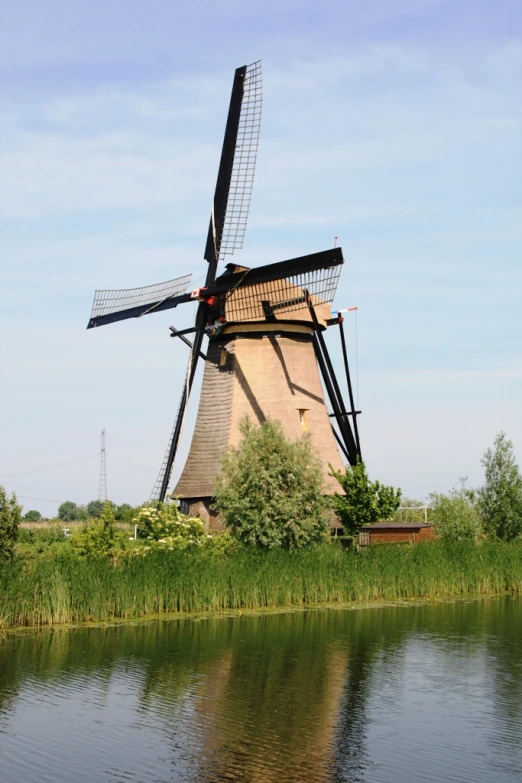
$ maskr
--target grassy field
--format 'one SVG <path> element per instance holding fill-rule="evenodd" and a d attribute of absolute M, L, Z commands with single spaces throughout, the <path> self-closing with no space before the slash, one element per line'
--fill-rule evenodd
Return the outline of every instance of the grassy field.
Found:
<path fill-rule="evenodd" d="M 49 542 L 41 553 L 34 545 L 24 544 L 16 559 L 0 566 L 0 627 L 33 626 L 75 622 L 138 618 L 152 614 L 252 609 L 418 598 L 436 600 L 443 597 L 522 591 L 522 542 L 510 544 L 486 541 L 478 545 L 463 542 L 449 547 L 437 542 L 429 542 L 415 546 L 375 546 L 363 552 L 344 550 L 333 544 L 306 550 L 261 552 L 245 550 L 225 555 L 198 550 L 194 553 L 158 552 L 136 557 L 128 553 L 114 561 L 80 558 L 74 555 L 67 544 Z"/>

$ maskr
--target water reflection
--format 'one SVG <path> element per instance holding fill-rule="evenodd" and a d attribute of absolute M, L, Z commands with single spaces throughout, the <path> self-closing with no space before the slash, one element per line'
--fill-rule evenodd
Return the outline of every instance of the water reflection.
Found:
<path fill-rule="evenodd" d="M 118 780 L 157 781 L 318 783 L 420 781 L 513 781 L 522 779 L 522 645 L 519 638 L 522 625 L 522 601 L 509 598 L 443 605 L 300 613 L 193 621 L 159 621 L 109 627 L 6 634 L 0 641 L 0 758 L 3 783 Z"/>

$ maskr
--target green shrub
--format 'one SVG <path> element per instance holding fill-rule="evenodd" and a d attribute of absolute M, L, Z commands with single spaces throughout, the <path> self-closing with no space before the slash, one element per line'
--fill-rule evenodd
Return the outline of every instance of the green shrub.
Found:
<path fill-rule="evenodd" d="M 41 527 L 36 527 L 28 528 L 20 527 L 18 534 L 18 542 L 22 544 L 34 544 L 44 546 L 48 546 L 58 542 L 65 542 L 65 536 L 61 527 L 55 526 L 49 526 Z"/>
<path fill-rule="evenodd" d="M 378 481 L 370 482 L 364 463 L 358 461 L 355 466 L 345 468 L 345 473 L 331 469 L 331 475 L 336 478 L 346 494 L 335 493 L 332 500 L 333 508 L 342 523 L 346 533 L 353 534 L 363 525 L 392 517 L 399 507 L 401 498 L 401 490 L 382 484 Z"/>
<path fill-rule="evenodd" d="M 238 539 L 232 535 L 230 531 L 226 531 L 208 536 L 206 544 L 206 550 L 215 555 L 232 555 L 236 554 L 241 550 L 242 546 Z"/>
<path fill-rule="evenodd" d="M 148 544 L 145 550 L 171 550 L 175 549 L 182 550 L 202 546 L 208 539 L 202 519 L 192 518 L 182 514 L 174 503 L 169 504 L 159 503 L 157 505 L 141 507 L 134 518 L 134 524 L 138 524 L 138 531 L 141 537 L 147 539 Z"/>
<path fill-rule="evenodd" d="M 445 541 L 472 540 L 476 541 L 482 532 L 482 526 L 480 516 L 475 507 L 465 495 L 453 491 L 447 495 L 435 493 L 431 494 L 432 504 L 432 519 L 438 537 Z"/>
<path fill-rule="evenodd" d="M 14 547 L 18 536 L 18 532 L 21 519 L 22 508 L 17 502 L 16 495 L 13 493 L 9 499 L 3 486 L 0 486 L 0 560 L 5 560 L 11 558 L 14 554 Z"/>
<path fill-rule="evenodd" d="M 253 425 L 247 418 L 240 425 L 242 439 L 236 448 L 230 447 L 224 454 L 215 487 L 215 505 L 225 525 L 237 539 L 245 545 L 266 549 L 282 548 L 297 549 L 322 539 L 327 531 L 326 507 L 323 495 L 323 471 L 321 462 L 312 451 L 310 440 L 306 435 L 296 441 L 287 440 L 279 422 L 267 420 L 260 426 Z"/>
<path fill-rule="evenodd" d="M 101 513 L 101 517 L 72 530 L 71 539 L 71 545 L 74 551 L 81 556 L 93 558 L 106 558 L 114 555 L 118 546 L 123 546 L 123 534 L 114 530 L 114 515 L 111 504 L 107 501 L 104 505 Z"/>

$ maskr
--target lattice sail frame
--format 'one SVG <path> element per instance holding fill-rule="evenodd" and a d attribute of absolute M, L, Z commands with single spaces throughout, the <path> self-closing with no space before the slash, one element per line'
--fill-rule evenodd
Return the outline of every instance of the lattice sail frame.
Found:
<path fill-rule="evenodd" d="M 189 274 L 178 278 L 138 288 L 105 290 L 96 290 L 92 308 L 91 319 L 131 309 L 138 306 L 144 306 L 148 304 L 152 307 L 159 302 L 163 302 L 175 296 L 185 293 L 189 287 L 193 275 Z"/>
<path fill-rule="evenodd" d="M 232 255 L 235 250 L 242 248 L 248 219 L 258 150 L 262 111 L 262 65 L 260 60 L 247 67 L 244 83 L 243 94 L 238 131 L 225 217 L 219 244 L 218 260 L 222 260 L 227 255 Z"/>
<path fill-rule="evenodd" d="M 294 314 L 301 309 L 308 313 L 307 292 L 315 306 L 331 304 L 335 295 L 342 267 L 341 265 L 329 267 L 308 271 L 272 281 L 255 283 L 248 286 L 248 273 L 246 273 L 241 284 L 228 293 L 226 299 L 226 321 L 237 322 L 263 320 L 272 316 L 278 318 Z M 303 320 L 308 320 L 307 314 Z"/>

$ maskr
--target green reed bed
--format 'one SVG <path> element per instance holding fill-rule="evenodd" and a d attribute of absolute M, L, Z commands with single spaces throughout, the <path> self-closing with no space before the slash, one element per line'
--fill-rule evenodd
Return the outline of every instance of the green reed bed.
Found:
<path fill-rule="evenodd" d="M 226 555 L 207 552 L 156 552 L 143 557 L 126 555 L 115 562 L 77 557 L 65 548 L 50 551 L 38 557 L 20 557 L 0 566 L 0 627 L 47 625 L 61 623 L 137 618 L 153 614 L 252 609 L 420 598 L 424 599 L 522 590 L 522 543 L 485 542 L 479 545 L 464 542 L 450 546 L 429 542 L 416 546 L 375 546 L 364 552 L 346 551 L 332 545 L 298 551 L 259 552 L 246 550 Z"/>

